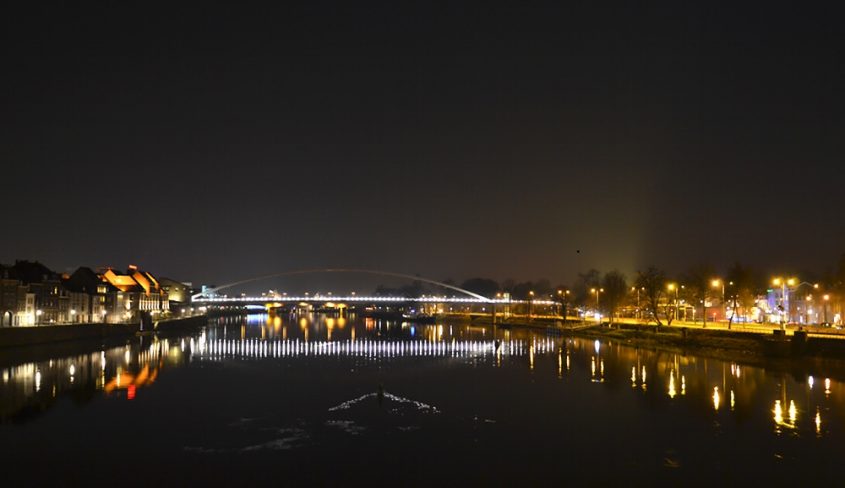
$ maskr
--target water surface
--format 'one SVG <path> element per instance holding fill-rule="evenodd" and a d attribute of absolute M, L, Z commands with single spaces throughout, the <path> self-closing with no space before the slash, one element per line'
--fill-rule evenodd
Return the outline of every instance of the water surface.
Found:
<path fill-rule="evenodd" d="M 179 485 L 189 483 L 367 483 L 372 484 L 487 483 L 712 485 L 756 482 L 829 485 L 838 481 L 837 465 L 845 454 L 841 364 L 829 363 L 812 370 L 781 371 L 535 331 L 494 329 L 457 324 L 419 325 L 317 316 L 259 316 L 214 319 L 204 331 L 183 337 L 137 339 L 123 345 L 3 365 L 0 392 L 0 457 L 11 481 L 28 485 L 55 484 Z"/>

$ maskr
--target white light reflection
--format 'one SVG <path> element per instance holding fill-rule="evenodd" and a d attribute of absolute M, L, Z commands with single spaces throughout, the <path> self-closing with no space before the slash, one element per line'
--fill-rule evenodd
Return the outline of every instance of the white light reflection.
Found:
<path fill-rule="evenodd" d="M 676 393 L 674 371 L 672 370 L 670 373 L 669 383 L 668 390 L 668 394 L 670 398 L 674 398 L 676 395 Z"/>
<path fill-rule="evenodd" d="M 234 356 L 257 358 L 276 356 L 341 355 L 369 357 L 422 356 L 476 357 L 515 356 L 523 356 L 527 354 L 531 359 L 536 354 L 546 354 L 556 352 L 554 341 L 546 340 L 529 344 L 527 351 L 522 341 L 510 341 L 501 343 L 497 352 L 494 341 L 467 341 L 435 342 L 428 340 L 411 341 L 373 340 L 368 339 L 352 341 L 312 341 L 304 342 L 288 339 L 270 340 L 242 339 L 240 340 L 213 340 L 200 347 L 200 352 L 196 355 L 201 359 L 215 359 Z M 570 357 L 567 353 L 567 368 L 570 368 Z"/>

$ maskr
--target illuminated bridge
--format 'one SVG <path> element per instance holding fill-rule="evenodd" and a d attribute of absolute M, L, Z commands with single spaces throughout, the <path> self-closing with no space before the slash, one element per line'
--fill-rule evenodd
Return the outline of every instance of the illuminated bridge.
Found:
<path fill-rule="evenodd" d="M 516 305 L 521 304 L 544 305 L 559 305 L 557 301 L 537 299 L 522 300 L 505 297 L 489 298 L 465 289 L 446 283 L 417 276 L 399 273 L 361 269 L 333 268 L 289 271 L 245 279 L 215 287 L 192 296 L 192 302 L 199 305 L 250 305 L 280 303 L 305 303 L 312 304 L 321 303 L 364 304 L 419 303 L 431 303 L 474 305 Z M 255 296 L 219 296 L 218 293 L 222 290 L 250 283 L 275 278 L 316 273 L 343 273 L 364 274 L 402 278 L 407 280 L 425 283 L 457 292 L 464 296 L 445 296 L 425 295 L 416 297 L 364 295 L 351 294 L 342 296 L 330 294 L 306 294 L 299 296 L 291 296 L 279 294 Z"/>
<path fill-rule="evenodd" d="M 206 297 L 200 296 L 192 299 L 192 303 L 208 305 L 239 305 L 281 303 L 311 303 L 380 304 L 403 303 L 411 302 L 416 303 L 447 303 L 473 305 L 515 305 L 520 304 L 555 305 L 559 303 L 551 300 L 521 300 L 506 298 L 491 298 L 431 296 L 409 297 L 375 296 L 348 295 L 342 296 L 315 294 L 317 295 L 290 296 L 284 295 L 260 296 L 223 297 Z"/>

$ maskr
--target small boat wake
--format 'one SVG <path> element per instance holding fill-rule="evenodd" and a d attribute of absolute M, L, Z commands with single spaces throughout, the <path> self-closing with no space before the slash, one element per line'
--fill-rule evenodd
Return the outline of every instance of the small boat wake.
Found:
<path fill-rule="evenodd" d="M 380 390 L 380 391 L 371 393 L 343 402 L 328 409 L 329 412 L 335 412 L 344 410 L 348 410 L 354 406 L 371 398 L 377 398 L 381 405 L 382 399 L 397 403 L 398 404 L 411 406 L 420 412 L 436 414 L 441 412 L 437 407 L 415 400 L 396 395 Z"/>
<path fill-rule="evenodd" d="M 417 410 L 425 412 L 430 413 L 436 414 L 441 412 L 437 408 L 431 405 L 418 401 L 398 396 L 385 392 L 384 394 L 384 398 L 400 403 L 413 405 Z"/>
<path fill-rule="evenodd" d="M 377 393 L 374 392 L 369 394 L 363 395 L 359 397 L 342 403 L 328 409 L 329 412 L 333 412 L 341 410 L 347 410 L 354 405 L 363 401 L 369 398 L 377 397 Z"/>

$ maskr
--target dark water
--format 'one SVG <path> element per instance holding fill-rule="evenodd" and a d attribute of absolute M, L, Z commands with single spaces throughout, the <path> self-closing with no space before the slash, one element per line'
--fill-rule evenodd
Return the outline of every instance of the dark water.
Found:
<path fill-rule="evenodd" d="M 845 402 L 838 364 L 832 363 L 811 372 L 784 372 L 525 330 L 502 331 L 462 325 L 411 325 L 317 316 L 280 318 L 259 316 L 215 320 L 204 332 L 181 338 L 136 340 L 125 346 L 3 366 L 0 390 L 0 464 L 6 486 L 57 484 L 80 485 L 291 484 L 444 484 L 733 485 L 761 482 L 771 485 L 839 485 L 845 452 Z"/>

